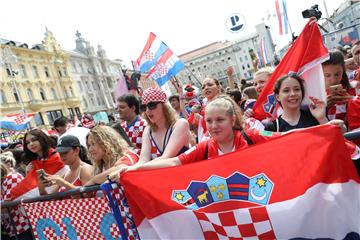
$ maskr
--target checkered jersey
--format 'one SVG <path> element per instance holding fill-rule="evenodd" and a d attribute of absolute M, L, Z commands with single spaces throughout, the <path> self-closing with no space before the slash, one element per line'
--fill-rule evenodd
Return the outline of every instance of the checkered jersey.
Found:
<path fill-rule="evenodd" d="M 339 119 L 345 121 L 346 121 L 347 105 L 349 103 L 337 103 L 331 107 L 327 109 L 327 115 L 329 120 Z M 351 88 L 347 90 L 347 93 L 355 97 L 357 94 L 356 95 L 356 90 L 355 88 Z"/>
<path fill-rule="evenodd" d="M 327 115 L 329 120 L 339 119 L 345 121 L 346 118 L 347 104 L 345 103 L 341 104 L 336 104 L 331 107 L 327 110 Z"/>
<path fill-rule="evenodd" d="M 250 208 L 236 209 L 236 210 L 218 213 L 214 213 L 194 212 L 202 228 L 204 235 L 205 239 L 252 239 L 274 239 L 276 238 L 267 212 L 266 207 L 257 207 L 255 208 Z"/>
<path fill-rule="evenodd" d="M 21 207 L 23 206 L 17 206 L 13 208 L 10 211 L 11 218 L 13 219 L 15 226 L 16 230 L 16 234 L 11 224 L 8 213 L 9 213 L 7 210 L 3 211 L 2 212 L 3 216 L 2 217 L 2 223 L 6 231 L 12 236 L 17 235 L 29 229 L 30 225 L 23 208 Z M 17 172 L 11 172 L 13 173 L 8 174 L 4 180 L 1 186 L 1 194 L 2 200 L 11 200 L 11 195 L 10 193 L 12 188 L 13 188 L 25 178 L 19 173 Z"/>
<path fill-rule="evenodd" d="M 35 239 L 46 239 L 50 240 L 65 239 L 112 239 L 120 239 L 120 232 L 114 219 L 110 219 L 105 217 L 110 211 L 106 197 L 94 198 L 72 199 L 66 199 L 54 201 L 29 203 L 23 204 L 29 218 L 34 234 Z M 50 219 L 57 225 L 51 225 L 54 227 L 49 227 L 39 224 L 39 220 L 42 219 L 44 225 L 46 217 Z M 43 232 L 37 232 L 40 228 Z M 68 226 L 71 224 L 72 227 Z"/>
<path fill-rule="evenodd" d="M 125 131 L 131 142 L 132 144 L 133 142 L 135 152 L 139 155 L 140 155 L 141 148 L 142 144 L 142 137 L 144 130 L 146 126 L 146 121 L 139 116 L 138 115 L 138 120 L 130 126 L 128 126 L 126 121 L 124 121 L 121 125 L 121 126 Z"/>

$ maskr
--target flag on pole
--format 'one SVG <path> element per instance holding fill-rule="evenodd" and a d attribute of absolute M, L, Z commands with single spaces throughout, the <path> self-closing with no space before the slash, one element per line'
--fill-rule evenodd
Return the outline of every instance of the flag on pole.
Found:
<path fill-rule="evenodd" d="M 258 56 L 259 62 L 260 67 L 264 67 L 268 64 L 270 63 L 269 57 L 265 46 L 265 39 L 263 36 L 260 40 Z"/>
<path fill-rule="evenodd" d="M 279 30 L 279 35 L 288 34 L 289 24 L 287 11 L 286 2 L 285 0 L 282 0 L 282 2 L 280 6 L 279 0 L 275 0 L 275 4 L 276 12 L 278 18 Z M 284 28 L 284 32 L 283 30 Z"/>
<path fill-rule="evenodd" d="M 255 145 L 249 148 L 214 159 L 176 167 L 146 171 L 128 172 L 121 176 L 121 181 L 141 239 L 289 239 L 302 238 L 309 239 L 320 238 L 343 239 L 352 237 L 356 239 L 360 237 L 360 179 L 348 152 L 342 134 L 336 126 L 324 125 L 293 132 L 259 145 Z"/>
<path fill-rule="evenodd" d="M 185 67 L 184 63 L 174 54 L 172 50 L 168 48 L 165 53 L 161 56 L 159 60 L 156 64 L 150 71 L 147 76 L 147 78 L 151 78 L 155 80 L 161 88 L 171 77 L 173 77 L 174 76 Z"/>
<path fill-rule="evenodd" d="M 325 83 L 321 63 L 328 59 L 328 49 L 323 45 L 321 34 L 317 25 L 315 24 L 310 25 L 310 20 L 304 28 L 302 32 L 292 45 L 271 76 L 256 102 L 253 108 L 255 114 L 255 118 L 260 120 L 268 117 L 273 118 L 277 117 L 280 107 L 276 102 L 275 96 L 273 92 L 274 86 L 278 78 L 289 73 L 295 73 L 300 76 L 306 81 L 304 82 L 305 88 L 305 96 L 302 104 L 309 104 L 308 96 L 313 96 L 326 101 Z"/>
<path fill-rule="evenodd" d="M 287 11 L 286 0 L 282 0 L 283 13 L 282 14 L 284 26 L 285 34 L 288 34 L 289 32 L 289 24 Z"/>
<path fill-rule="evenodd" d="M 139 70 L 139 71 L 143 73 L 147 72 L 156 64 L 158 60 L 164 53 L 168 48 L 165 43 L 160 40 L 155 34 L 151 32 L 149 36 L 146 44 L 139 58 L 137 59 L 135 68 Z"/>
<path fill-rule="evenodd" d="M 36 113 L 30 113 L 28 114 L 10 114 L 0 119 L 0 129 L 8 129 L 17 131 L 21 130 L 25 130 L 27 128 L 27 124 L 31 121 L 35 114 Z"/>

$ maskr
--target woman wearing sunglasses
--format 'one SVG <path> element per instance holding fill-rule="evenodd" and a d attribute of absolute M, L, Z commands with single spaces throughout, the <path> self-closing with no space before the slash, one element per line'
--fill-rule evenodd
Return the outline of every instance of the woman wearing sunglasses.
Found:
<path fill-rule="evenodd" d="M 148 124 L 144 131 L 142 139 L 142 147 L 139 162 L 143 163 L 154 159 L 174 157 L 187 150 L 189 145 L 190 134 L 188 122 L 184 119 L 179 119 L 176 113 L 168 102 L 165 92 L 159 88 L 150 87 L 144 91 L 142 97 L 142 103 L 140 108 L 144 115 L 144 117 Z"/>

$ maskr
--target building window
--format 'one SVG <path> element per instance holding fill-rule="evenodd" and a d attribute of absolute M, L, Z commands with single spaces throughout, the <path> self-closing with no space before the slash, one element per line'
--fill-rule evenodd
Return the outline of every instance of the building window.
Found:
<path fill-rule="evenodd" d="M 251 65 L 247 64 L 247 68 L 250 68 L 250 66 Z"/>
<path fill-rule="evenodd" d="M 30 101 L 34 100 L 33 93 L 31 89 L 29 87 L 27 90 L 27 93 L 29 101 Z"/>
<path fill-rule="evenodd" d="M 74 97 L 74 92 L 72 87 L 69 87 L 69 89 L 71 97 Z"/>
<path fill-rule="evenodd" d="M 63 89 L 64 93 L 64 95 L 65 99 L 69 98 L 69 95 L 67 90 L 65 86 Z"/>
<path fill-rule="evenodd" d="M 72 66 L 73 72 L 75 72 L 76 74 L 77 70 L 76 63 L 74 62 L 72 62 Z"/>
<path fill-rule="evenodd" d="M 69 114 L 70 114 L 70 118 L 73 119 L 74 117 L 74 109 L 72 108 L 68 108 Z"/>
<path fill-rule="evenodd" d="M 27 78 L 27 75 L 25 65 L 21 64 L 20 67 L 20 72 L 21 76 L 25 78 L 26 76 Z"/>
<path fill-rule="evenodd" d="M 20 102 L 20 99 L 16 90 L 17 89 L 13 89 L 13 94 L 16 102 Z"/>
<path fill-rule="evenodd" d="M 82 117 L 81 116 L 81 113 L 79 108 L 77 107 L 75 107 L 75 111 L 78 118 Z"/>
<path fill-rule="evenodd" d="M 245 55 L 244 57 L 247 62 L 248 58 L 247 55 L 246 57 Z"/>
<path fill-rule="evenodd" d="M 242 69 L 245 70 L 245 66 L 243 65 L 242 64 Z"/>
<path fill-rule="evenodd" d="M 6 68 L 7 74 L 9 76 L 11 76 L 11 72 L 9 68 Z"/>
<path fill-rule="evenodd" d="M 40 89 L 40 95 L 42 100 L 46 100 L 46 98 L 44 90 L 41 88 Z"/>
<path fill-rule="evenodd" d="M 83 84 L 79 81 L 77 81 L 77 85 L 78 91 L 82 92 L 81 91 L 83 90 L 82 85 Z"/>
<path fill-rule="evenodd" d="M 62 116 L 63 116 L 63 115 L 61 110 L 56 110 L 54 111 L 48 111 L 47 110 L 46 115 L 50 124 L 52 125 L 56 119 Z"/>
<path fill-rule="evenodd" d="M 59 67 L 57 68 L 59 76 L 60 77 L 64 76 L 63 75 Z"/>
<path fill-rule="evenodd" d="M 63 71 L 64 76 L 66 76 L 67 78 L 68 74 L 66 66 L 65 68 L 64 66 Z"/>
<path fill-rule="evenodd" d="M 37 66 L 32 66 L 33 74 L 35 78 L 39 78 L 39 74 L 38 71 Z"/>
<path fill-rule="evenodd" d="M 88 108 L 88 104 L 86 99 L 84 98 L 83 97 L 83 102 L 86 108 Z"/>
<path fill-rule="evenodd" d="M 56 100 L 57 99 L 58 99 L 56 92 L 54 88 L 50 88 L 52 89 L 49 91 L 51 91 L 52 99 Z"/>
<path fill-rule="evenodd" d="M 79 66 L 80 66 L 81 73 L 84 73 L 84 68 L 82 64 L 80 62 Z"/>
<path fill-rule="evenodd" d="M 44 67 L 44 71 L 47 78 L 51 77 L 50 76 L 48 67 Z"/>
<path fill-rule="evenodd" d="M 42 115 L 40 112 L 37 112 L 34 116 L 34 118 L 36 126 L 44 125 L 44 123 Z"/>
<path fill-rule="evenodd" d="M 7 102 L 6 97 L 3 90 L 0 90 L 0 104 L 2 104 Z"/>

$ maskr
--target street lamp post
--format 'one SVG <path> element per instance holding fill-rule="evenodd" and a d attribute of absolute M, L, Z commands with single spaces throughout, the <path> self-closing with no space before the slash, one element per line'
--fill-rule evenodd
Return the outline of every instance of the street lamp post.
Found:
<path fill-rule="evenodd" d="M 12 66 L 12 64 L 16 64 L 17 63 L 17 59 L 16 55 L 12 52 L 9 46 L 7 46 L 3 49 L 2 54 L 2 58 L 6 69 L 10 70 L 9 71 L 12 83 L 12 84 L 19 99 L 21 110 L 22 113 L 25 114 L 25 109 L 24 104 L 22 100 L 22 98 L 18 89 L 17 86 L 15 79 L 15 75 L 17 75 L 17 72 L 13 71 Z"/>

